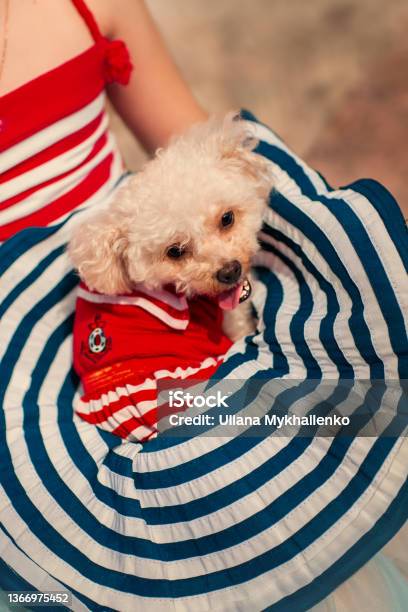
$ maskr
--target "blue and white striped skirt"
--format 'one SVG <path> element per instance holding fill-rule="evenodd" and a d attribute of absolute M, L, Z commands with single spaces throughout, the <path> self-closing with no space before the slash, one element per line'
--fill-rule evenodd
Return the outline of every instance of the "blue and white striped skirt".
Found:
<path fill-rule="evenodd" d="M 283 436 L 271 430 L 269 436 L 197 436 L 187 439 L 161 436 L 143 446 L 123 441 L 77 418 L 72 411 L 78 392 L 78 381 L 72 369 L 71 336 L 77 281 L 64 250 L 72 227 L 82 213 L 75 214 L 56 227 L 27 229 L 3 244 L 0 251 L 0 356 L 0 393 L 3 407 L 0 413 L 0 587 L 7 590 L 70 591 L 74 610 L 162 611 L 164 605 L 180 612 L 216 610 L 306 610 L 321 601 L 376 554 L 401 528 L 408 516 L 408 442 L 386 429 L 379 436 Z M 366 179 L 336 191 L 296 156 L 269 129 L 245 113 L 260 141 L 257 151 L 274 163 L 275 187 L 265 219 L 254 301 L 260 317 L 259 333 L 234 345 L 217 376 L 239 379 L 354 380 L 396 381 L 408 378 L 407 307 L 407 229 L 395 200 L 380 184 Z M 293 390 L 290 408 L 300 399 Z"/>

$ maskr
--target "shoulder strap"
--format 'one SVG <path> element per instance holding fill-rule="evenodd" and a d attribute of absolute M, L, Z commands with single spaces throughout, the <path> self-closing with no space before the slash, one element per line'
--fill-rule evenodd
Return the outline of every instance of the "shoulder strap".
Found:
<path fill-rule="evenodd" d="M 92 13 L 89 9 L 84 0 L 71 0 L 74 6 L 83 19 L 91 34 L 94 40 L 96 41 L 104 37 L 103 36 L 94 17 Z"/>

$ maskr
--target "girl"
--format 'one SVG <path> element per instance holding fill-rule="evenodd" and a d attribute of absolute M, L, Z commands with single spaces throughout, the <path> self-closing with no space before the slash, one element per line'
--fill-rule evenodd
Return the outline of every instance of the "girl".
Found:
<path fill-rule="evenodd" d="M 173 65 L 141 0 L 1 0 L 0 129 L 0 314 L 0 587 L 9 591 L 62 591 L 70 593 L 72 610 L 161 610 L 165 604 L 179 610 L 305 610 L 320 602 L 321 609 L 402 609 L 407 585 L 389 559 L 378 556 L 333 594 L 329 594 L 373 557 L 402 526 L 408 514 L 407 442 L 385 428 L 383 437 L 283 437 L 272 431 L 269 437 L 167 439 L 160 436 L 145 445 L 128 443 L 73 416 L 79 384 L 72 370 L 71 334 L 77 282 L 64 251 L 74 225 L 91 208 L 102 204 L 115 192 L 124 170 L 109 128 L 105 107 L 106 94 L 148 152 L 166 144 L 169 136 L 206 117 Z M 299 403 L 310 411 L 321 402 L 320 381 L 407 378 L 405 263 L 407 258 L 405 225 L 394 199 L 376 182 L 362 181 L 345 190 L 333 191 L 320 176 L 305 165 L 269 130 L 247 112 L 244 116 L 260 140 L 258 151 L 276 165 L 275 187 L 265 219 L 263 259 L 254 300 L 260 319 L 259 333 L 232 347 L 218 375 L 257 381 L 258 394 L 247 402 L 262 399 L 262 382 L 280 378 L 317 383 L 302 397 L 296 385 L 275 399 L 295 412 Z M 400 392 L 384 391 L 381 397 L 400 405 Z"/>

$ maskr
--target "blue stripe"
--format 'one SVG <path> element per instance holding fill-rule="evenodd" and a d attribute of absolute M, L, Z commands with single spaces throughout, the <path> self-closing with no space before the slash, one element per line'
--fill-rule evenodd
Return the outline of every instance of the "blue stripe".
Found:
<path fill-rule="evenodd" d="M 0 305 L 0 318 L 2 317 L 12 304 L 32 283 L 36 281 L 39 276 L 64 252 L 65 246 L 61 246 L 51 252 L 43 259 L 39 262 L 35 269 L 22 279 L 7 296 Z"/>
<path fill-rule="evenodd" d="M 25 228 L 9 238 L 4 242 L 0 244 L 0 276 L 16 261 L 25 253 L 38 244 L 42 243 L 55 234 L 73 217 L 78 214 L 81 214 L 84 210 L 77 209 L 72 211 L 63 221 L 46 227 L 38 227 L 36 226 Z M 112 187 L 106 197 L 109 197 L 131 173 L 126 170 L 118 179 Z"/>
<path fill-rule="evenodd" d="M 345 230 L 367 274 L 388 327 L 392 347 L 397 355 L 406 353 L 407 349 L 406 333 L 403 317 L 388 277 L 363 224 L 359 218 L 341 197 L 329 198 L 317 193 L 316 189 L 313 184 L 300 165 L 289 155 L 284 151 L 261 140 L 256 150 L 262 155 L 278 164 L 291 178 L 295 180 L 302 193 L 314 201 L 318 201 L 330 210 Z M 298 208 L 290 204 L 286 199 L 283 206 L 279 194 L 273 192 L 271 206 L 282 216 L 307 235 L 323 254 L 322 245 L 323 233 L 309 230 L 311 224 L 310 219 Z M 394 205 L 386 217 L 387 222 L 392 217 L 394 230 L 397 224 L 400 229 L 399 236 L 401 240 L 398 248 L 405 253 L 404 261 L 407 261 L 407 250 L 406 233 L 401 228 L 401 214 Z M 372 365 L 371 378 L 382 378 L 379 366 L 373 363 L 371 354 L 374 350 L 370 339 L 367 349 L 370 356 L 368 360 Z M 352 298 L 354 304 L 363 312 L 363 305 L 359 295 L 356 303 L 354 293 L 357 288 L 353 282 L 353 294 L 348 291 Z M 325 257 L 330 265 L 334 257 L 327 257 L 327 250 Z M 347 273 L 347 288 L 352 281 Z M 405 371 L 400 373 L 400 377 L 407 377 Z M 392 232 L 389 228 L 396 241 L 397 232 Z M 294 207 L 297 216 L 289 209 Z M 369 333 L 366 325 L 364 332 Z M 285 215 L 285 208 L 289 214 Z M 376 204 L 378 209 L 378 198 Z M 364 321 L 362 315 L 360 319 Z"/>
<path fill-rule="evenodd" d="M 38 244 L 41 243 L 54 234 L 66 223 L 64 222 L 54 226 L 42 228 L 36 227 L 32 227 L 21 231 L 0 245 L 0 276 L 25 253 Z"/>
<path fill-rule="evenodd" d="M 313 356 L 305 340 L 304 329 L 307 322 L 313 310 L 313 300 L 311 291 L 306 283 L 303 275 L 295 265 L 292 260 L 279 251 L 272 245 L 266 243 L 262 245 L 264 250 L 272 253 L 280 259 L 292 272 L 296 279 L 298 286 L 300 301 L 300 305 L 297 311 L 293 316 L 289 326 L 292 344 L 296 348 L 296 352 L 302 360 L 306 369 L 306 373 L 307 378 L 314 379 L 320 378 L 322 373 L 319 365 Z"/>
<path fill-rule="evenodd" d="M 389 191 L 380 183 L 372 179 L 359 179 L 346 187 L 364 196 L 369 200 L 371 205 L 376 209 L 382 220 L 390 238 L 393 242 L 398 252 L 406 271 L 408 272 L 408 227 L 401 210 L 396 201 Z"/>
<path fill-rule="evenodd" d="M 372 342 L 370 332 L 363 316 L 364 308 L 359 289 L 351 278 L 340 257 L 320 228 L 297 207 L 290 202 L 281 194 L 275 194 L 272 203 L 274 210 L 292 225 L 300 229 L 318 249 L 332 270 L 339 278 L 350 297 L 352 305 L 349 326 L 356 346 L 362 356 L 369 366 L 371 379 L 384 379 L 384 367 L 382 361 L 376 353 Z"/>
<path fill-rule="evenodd" d="M 77 279 L 73 273 L 70 273 L 61 280 L 49 293 L 33 306 L 32 310 L 24 316 L 16 330 L 0 363 L 0 397 L 2 396 L 10 381 L 15 365 L 23 349 L 35 323 L 39 321 L 44 314 L 54 305 L 63 299 L 77 284 Z"/>
<path fill-rule="evenodd" d="M 395 295 L 394 290 L 387 275 L 382 262 L 368 235 L 362 222 L 352 210 L 345 204 L 343 214 L 338 214 L 336 207 L 344 202 L 340 200 L 328 201 L 328 207 L 332 212 L 336 212 L 337 218 L 347 232 L 349 237 L 369 279 L 374 293 L 387 325 L 392 349 L 396 355 L 402 355 L 407 351 L 408 347 L 404 318 Z M 373 378 L 382 378 L 375 373 Z M 403 377 L 401 371 L 399 377 Z"/>
<path fill-rule="evenodd" d="M 278 340 L 276 332 L 277 326 L 277 314 L 279 310 L 283 305 L 284 296 L 282 284 L 272 270 L 259 267 L 256 271 L 258 280 L 263 283 L 267 291 L 262 317 L 265 328 L 262 335 L 264 340 L 270 351 L 273 358 L 273 369 L 282 376 L 288 374 L 289 370 L 289 366 L 287 358 Z M 222 369 L 217 374 L 222 375 Z"/>
<path fill-rule="evenodd" d="M 339 312 L 340 308 L 335 290 L 331 284 L 324 277 L 313 264 L 298 244 L 295 243 L 280 231 L 270 227 L 265 224 L 263 228 L 264 232 L 271 236 L 276 240 L 288 246 L 301 260 L 306 270 L 314 276 L 321 290 L 325 293 L 327 302 L 327 311 L 320 324 L 319 338 L 326 352 L 337 368 L 340 378 L 349 379 L 354 377 L 354 372 L 351 365 L 342 352 L 337 342 L 334 332 L 334 323 Z"/>
<path fill-rule="evenodd" d="M 0 587 L 6 591 L 29 591 L 35 593 L 39 593 L 39 591 L 24 579 L 16 574 L 10 566 L 0 558 Z M 65 606 L 57 606 L 47 605 L 47 609 L 51 612 L 61 612 L 61 610 L 70 610 Z M 19 546 L 17 546 L 14 540 L 5 528 L 0 523 L 0 529 L 15 545 L 20 551 L 20 552 L 26 556 Z M 24 607 L 18 606 L 17 612 L 30 609 L 37 610 L 42 609 L 41 605 L 33 607 L 27 605 Z M 16 610 L 15 604 L 7 607 L 7 610 Z M 4 609 L 2 607 L 0 601 L 0 609 Z M 69 593 L 70 589 L 66 588 Z"/>
<path fill-rule="evenodd" d="M 36 588 L 13 571 L 5 562 L 0 559 L 0 588 L 6 591 L 28 591 L 36 593 L 40 592 Z M 95 612 L 114 612 L 114 610 L 105 606 L 100 606 L 74 589 L 70 588 L 63 581 L 57 580 L 62 585 L 63 589 L 72 594 L 91 610 Z M 16 547 L 23 555 L 27 556 L 21 548 L 15 541 L 5 528 L 0 523 L 0 528 L 13 543 Z M 64 605 L 54 606 L 47 605 L 46 610 L 61 612 L 61 610 L 69 610 Z M 42 606 L 25 606 L 25 609 L 31 609 L 35 611 L 41 610 Z M 17 612 L 24 609 L 19 607 Z M 13 611 L 17 609 L 13 606 L 12 608 Z"/>
<path fill-rule="evenodd" d="M 26 591 L 30 590 L 35 590 L 34 587 L 21 577 L 14 572 L 9 566 L 0 559 L 0 587 L 4 590 L 21 590 Z M 14 539 L 10 535 L 4 526 L 0 522 L 0 529 L 5 535 L 8 538 L 15 544 Z M 22 550 L 18 547 L 20 551 Z"/>

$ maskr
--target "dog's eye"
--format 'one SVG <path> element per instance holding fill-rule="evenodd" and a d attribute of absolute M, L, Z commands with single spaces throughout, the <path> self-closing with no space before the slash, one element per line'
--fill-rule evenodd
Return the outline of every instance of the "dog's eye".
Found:
<path fill-rule="evenodd" d="M 224 213 L 222 217 L 221 218 L 221 226 L 224 227 L 228 227 L 233 225 L 234 221 L 234 215 L 233 211 L 229 211 L 225 213 Z"/>
<path fill-rule="evenodd" d="M 178 245 L 176 244 L 171 246 L 167 249 L 166 254 L 169 258 L 176 259 L 177 259 L 181 258 L 184 254 L 186 249 L 182 245 Z"/>

